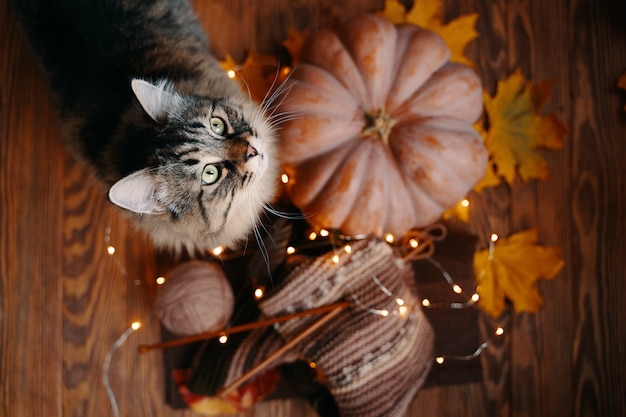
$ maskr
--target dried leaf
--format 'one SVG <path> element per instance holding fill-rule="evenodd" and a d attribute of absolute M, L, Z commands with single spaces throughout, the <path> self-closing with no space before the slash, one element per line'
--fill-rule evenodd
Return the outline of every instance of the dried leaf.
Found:
<path fill-rule="evenodd" d="M 492 252 L 488 249 L 477 252 L 474 257 L 474 268 L 478 283 L 478 290 L 480 297 L 479 306 L 494 317 L 499 317 L 504 310 L 506 298 L 512 302 L 517 312 L 537 312 L 543 302 L 535 282 L 540 278 L 547 279 L 554 278 L 564 265 L 564 261 L 561 257 L 562 248 L 535 245 L 538 238 L 538 229 L 530 229 L 512 235 L 507 238 L 498 239 L 495 243 Z"/>
<path fill-rule="evenodd" d="M 548 82 L 537 84 L 525 81 L 521 71 L 517 70 L 508 79 L 498 82 L 497 92 L 494 98 L 484 93 L 484 104 L 489 123 L 489 127 L 485 136 L 485 143 L 488 149 L 491 161 L 496 167 L 497 174 L 503 177 L 512 186 L 517 171 L 522 180 L 535 179 L 546 179 L 550 176 L 547 162 L 536 152 L 536 148 L 541 147 L 553 149 L 562 149 L 563 138 L 569 129 L 552 114 L 543 117 L 539 113 L 551 90 L 553 84 Z"/>
<path fill-rule="evenodd" d="M 237 64 L 231 56 L 227 55 L 223 61 L 220 61 L 220 66 L 226 71 L 233 71 L 233 76 L 242 84 L 242 88 L 250 94 L 254 100 L 261 102 L 265 97 L 278 73 L 278 65 L 276 57 L 272 55 L 263 55 L 254 51 L 250 51 L 242 64 Z"/>
<path fill-rule="evenodd" d="M 398 24 L 406 22 L 406 14 L 407 14 L 405 6 L 397 0 L 386 0 L 384 10 L 377 14 L 384 16 L 388 19 L 394 24 Z"/>
<path fill-rule="evenodd" d="M 237 71 L 239 67 L 239 65 L 234 61 L 233 57 L 229 54 L 227 54 L 224 60 L 219 62 L 220 65 L 223 70 L 227 72 L 230 71 Z"/>
<path fill-rule="evenodd" d="M 285 47 L 290 55 L 292 60 L 291 65 L 296 66 L 300 61 L 300 57 L 301 51 L 308 36 L 308 32 L 304 32 L 298 31 L 294 29 L 288 29 L 288 38 L 282 42 L 283 46 Z"/>
<path fill-rule="evenodd" d="M 450 61 L 474 67 L 474 63 L 464 56 L 464 52 L 469 42 L 477 37 L 478 33 L 475 29 L 476 22 L 478 18 L 478 13 L 458 17 L 449 23 L 438 28 L 432 28 L 432 30 L 439 34 L 445 41 L 450 49 L 451 56 Z"/>
<path fill-rule="evenodd" d="M 473 190 L 479 193 L 481 193 L 485 188 L 494 187 L 500 184 L 501 182 L 500 178 L 497 174 L 495 170 L 496 169 L 493 164 L 489 163 L 485 172 L 485 174 L 481 180 L 474 186 Z"/>
<path fill-rule="evenodd" d="M 464 50 L 469 43 L 478 36 L 475 25 L 479 15 L 476 13 L 459 17 L 444 25 L 442 21 L 443 16 L 441 0 L 417 0 L 407 14 L 405 7 L 397 0 L 386 0 L 384 9 L 380 14 L 386 17 L 395 24 L 402 23 L 410 23 L 433 31 L 442 37 L 450 49 L 451 57 L 451 61 L 471 66 L 475 66 L 472 62 L 464 56 Z"/>
<path fill-rule="evenodd" d="M 459 219 L 465 223 L 469 223 L 469 201 L 465 198 L 460 201 L 453 207 L 444 211 L 442 214 L 442 219 L 446 220 L 452 217 Z"/>
<path fill-rule="evenodd" d="M 433 30 L 434 28 L 442 25 L 443 7 L 441 0 L 416 0 L 413 5 L 412 9 L 407 14 L 406 21 L 415 25 Z"/>

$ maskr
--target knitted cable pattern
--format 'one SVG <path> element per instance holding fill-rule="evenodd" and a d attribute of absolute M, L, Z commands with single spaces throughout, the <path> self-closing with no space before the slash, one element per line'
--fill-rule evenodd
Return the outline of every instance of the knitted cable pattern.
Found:
<path fill-rule="evenodd" d="M 416 295 L 412 289 L 413 273 L 411 266 L 395 255 L 391 247 L 380 240 L 373 238 L 352 243 L 352 253 L 338 252 L 339 259 L 332 260 L 333 254 L 319 257 L 299 265 L 288 275 L 281 285 L 259 304 L 264 315 L 270 317 L 309 309 L 345 300 L 351 301 L 351 307 L 343 311 L 333 320 L 299 344 L 288 357 L 280 358 L 283 363 L 302 357 L 315 361 L 321 371 L 343 417 L 399 417 L 403 415 L 415 394 L 424 382 L 432 363 L 433 331 L 421 309 Z M 287 322 L 274 329 L 253 331 L 234 354 L 225 383 L 229 383 L 319 318 L 305 317 Z"/>

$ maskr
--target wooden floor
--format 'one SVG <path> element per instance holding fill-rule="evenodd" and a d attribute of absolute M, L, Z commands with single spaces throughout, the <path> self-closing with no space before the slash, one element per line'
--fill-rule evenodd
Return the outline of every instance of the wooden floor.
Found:
<path fill-rule="evenodd" d="M 407 416 L 526 416 L 539 417 L 586 416 L 626 417 L 626 123 L 626 92 L 617 89 L 617 78 L 626 71 L 626 11 L 621 1 L 496 0 L 447 0 L 444 7 L 446 18 L 477 11 L 479 37 L 467 50 L 488 90 L 493 93 L 496 82 L 518 67 L 533 81 L 555 80 L 554 89 L 545 111 L 553 111 L 570 129 L 563 151 L 544 151 L 552 173 L 551 180 L 493 189 L 483 197 L 483 207 L 493 218 L 494 230 L 501 235 L 538 226 L 541 244 L 562 246 L 566 266 L 554 280 L 539 283 L 545 303 L 538 315 L 516 314 L 510 309 L 501 322 L 508 332 L 482 355 L 483 382 L 433 387 L 420 391 Z M 193 416 L 191 411 L 174 411 L 165 404 L 160 354 L 136 355 L 136 345 L 159 340 L 158 321 L 151 315 L 152 279 L 162 272 L 151 248 L 105 200 L 104 193 L 88 180 L 88 172 L 74 162 L 61 145 L 48 88 L 16 28 L 4 1 L 0 3 L 0 416 L 109 416 L 114 415 L 102 382 L 104 361 L 112 346 L 135 319 L 145 323 L 114 355 L 109 374 L 122 416 Z M 214 52 L 221 58 L 228 52 L 240 61 L 247 47 L 263 53 L 276 53 L 288 28 L 313 29 L 335 18 L 383 8 L 380 0 L 344 1 L 335 6 L 327 0 L 197 0 L 196 6 L 213 38 Z M 304 402 L 267 403 L 256 408 L 255 416 L 314 416 Z M 118 249 L 113 257 L 104 251 L 109 242 Z"/>

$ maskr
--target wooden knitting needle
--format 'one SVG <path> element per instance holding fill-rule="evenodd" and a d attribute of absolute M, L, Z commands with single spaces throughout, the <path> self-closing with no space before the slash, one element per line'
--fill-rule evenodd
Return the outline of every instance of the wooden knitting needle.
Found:
<path fill-rule="evenodd" d="M 333 304 L 327 305 L 298 312 L 270 318 L 217 331 L 207 332 L 178 339 L 150 345 L 141 345 L 137 348 L 139 353 L 144 353 L 155 349 L 159 349 L 182 345 L 208 339 L 219 337 L 223 335 L 229 335 L 264 327 L 293 319 L 322 313 L 332 311 L 337 308 L 346 308 L 350 304 L 347 302 L 340 302 Z"/>
<path fill-rule="evenodd" d="M 309 326 L 280 348 L 278 349 L 258 364 L 249 370 L 228 386 L 218 392 L 218 396 L 223 396 L 236 389 L 244 383 L 261 372 L 294 346 L 333 318 L 349 305 L 347 303 L 341 303 L 333 306 L 334 308 L 315 322 Z"/>

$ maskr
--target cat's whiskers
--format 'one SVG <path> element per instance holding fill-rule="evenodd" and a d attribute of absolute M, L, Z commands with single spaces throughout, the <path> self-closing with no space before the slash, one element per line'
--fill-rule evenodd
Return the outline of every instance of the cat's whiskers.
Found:
<path fill-rule="evenodd" d="M 279 107 L 289 95 L 289 94 L 293 88 L 297 83 L 297 81 L 295 81 L 288 83 L 288 77 L 280 85 L 272 94 L 266 102 L 264 102 L 265 109 L 269 111 L 270 108 L 279 97 L 281 101 L 273 107 L 275 108 Z"/>
<path fill-rule="evenodd" d="M 306 215 L 302 213 L 291 213 L 278 210 L 272 207 L 270 203 L 262 203 L 263 209 L 268 212 L 278 217 L 290 220 L 304 220 L 311 217 L 310 215 Z"/>
<path fill-rule="evenodd" d="M 275 88 L 278 77 L 280 74 L 280 65 L 279 65 L 273 81 L 261 103 L 255 118 L 256 123 L 261 121 L 258 119 L 266 118 L 270 126 L 274 127 L 275 124 L 270 121 L 275 115 L 276 110 L 283 102 L 288 95 L 294 83 L 286 83 L 291 77 L 294 71 L 292 70 L 282 82 Z M 275 104 L 276 100 L 280 97 L 280 102 Z"/>
<path fill-rule="evenodd" d="M 281 83 L 275 91 L 273 91 L 277 81 L 280 74 L 280 63 L 279 63 L 276 70 L 274 78 L 272 82 L 261 102 L 261 107 L 264 113 L 268 111 L 268 106 L 272 103 L 275 98 L 274 96 L 277 94 L 280 94 L 280 92 L 283 88 L 286 80 L 290 77 L 291 73 Z"/>
<path fill-rule="evenodd" d="M 264 243 L 258 227 L 255 223 L 253 228 L 253 232 L 256 240 L 259 251 L 269 271 L 269 259 L 267 254 L 267 250 Z"/>
<path fill-rule="evenodd" d="M 249 84 L 247 81 L 240 73 L 236 72 L 237 75 L 242 82 L 246 88 L 248 94 L 248 98 L 250 102 L 254 102 Z"/>
<path fill-rule="evenodd" d="M 305 113 L 304 111 L 298 110 L 278 112 L 276 111 L 280 106 L 284 104 L 285 97 L 283 97 L 280 103 L 278 103 L 272 111 L 272 113 L 267 116 L 267 121 L 270 126 L 272 130 L 276 132 L 282 129 L 284 124 L 292 120 L 300 119 Z"/>
<path fill-rule="evenodd" d="M 281 114 L 286 113 L 292 113 L 290 112 L 283 112 L 277 113 L 277 110 L 288 101 L 289 94 L 294 84 L 290 84 L 288 87 L 284 88 L 282 87 L 286 84 L 284 82 L 279 93 L 272 96 L 271 101 L 268 102 L 266 106 L 266 116 L 268 120 L 272 120 Z M 276 104 L 275 102 L 279 97 L 280 99 Z M 301 114 L 305 112 L 300 111 Z"/>
<path fill-rule="evenodd" d="M 277 130 L 283 129 L 281 125 L 289 121 L 301 118 L 304 112 L 298 111 L 291 112 L 283 112 L 272 115 L 268 120 L 272 129 Z"/>
<path fill-rule="evenodd" d="M 261 103 L 261 106 L 266 114 L 273 114 L 273 111 L 269 111 L 272 107 L 275 109 L 282 103 L 289 94 L 294 84 L 288 84 L 286 79 L 273 91 L 270 89 L 265 97 Z M 275 106 L 274 104 L 279 97 L 280 101 Z"/>
<path fill-rule="evenodd" d="M 257 242 L 258 247 L 267 269 L 268 276 L 272 281 L 272 274 L 270 261 L 269 257 L 269 253 L 266 247 L 263 239 L 258 225 L 261 225 L 267 234 L 271 239 L 271 235 L 267 230 L 261 220 L 258 214 L 256 214 L 256 220 L 253 225 L 253 229 L 255 238 Z"/>

